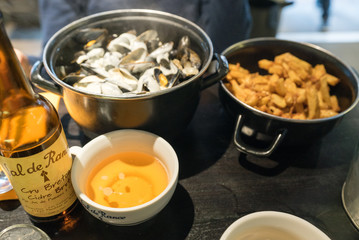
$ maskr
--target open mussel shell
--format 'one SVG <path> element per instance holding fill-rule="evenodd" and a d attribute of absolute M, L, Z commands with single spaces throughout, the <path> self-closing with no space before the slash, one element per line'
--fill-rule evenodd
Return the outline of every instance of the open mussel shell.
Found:
<path fill-rule="evenodd" d="M 137 36 L 136 40 L 138 41 L 145 42 L 145 43 L 150 42 L 156 40 L 158 40 L 158 33 L 157 31 L 153 29 L 150 29 L 146 31 Z"/>
<path fill-rule="evenodd" d="M 65 76 L 62 80 L 66 83 L 70 85 L 73 85 L 77 83 L 85 77 L 85 75 L 75 74 L 67 74 L 69 75 Z"/>
<path fill-rule="evenodd" d="M 85 50 L 88 50 L 99 47 L 103 47 L 106 42 L 108 38 L 108 31 L 104 28 L 85 28 L 85 29 L 78 30 L 80 31 L 74 37 L 74 41 L 78 43 L 80 45 L 82 45 Z"/>

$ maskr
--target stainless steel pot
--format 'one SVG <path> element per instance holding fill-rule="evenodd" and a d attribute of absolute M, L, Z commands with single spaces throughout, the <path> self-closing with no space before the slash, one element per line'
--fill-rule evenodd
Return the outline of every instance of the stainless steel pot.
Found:
<path fill-rule="evenodd" d="M 34 84 L 40 88 L 47 90 L 62 96 L 68 111 L 71 116 L 83 130 L 86 135 L 91 138 L 116 129 L 133 128 L 150 131 L 162 136 L 172 138 L 181 133 L 193 117 L 199 101 L 201 90 L 215 83 L 226 75 L 228 68 L 227 60 L 222 56 L 213 53 L 212 42 L 206 33 L 199 27 L 193 23 L 181 17 L 167 13 L 149 10 L 137 10 L 119 10 L 100 13 L 83 18 L 64 27 L 51 38 L 45 47 L 42 61 L 35 64 L 32 70 L 31 79 Z M 74 57 L 74 53 L 83 48 L 74 42 L 74 35 L 82 28 L 106 28 L 111 33 L 120 33 L 135 29 L 138 33 L 150 29 L 156 29 L 162 41 L 173 41 L 178 40 L 184 35 L 188 35 L 191 40 L 191 47 L 199 54 L 202 61 L 202 67 L 197 75 L 172 88 L 160 91 L 156 93 L 143 96 L 127 97 L 114 97 L 85 93 L 62 81 L 61 66 L 68 64 Z M 43 66 L 53 81 L 41 76 Z"/>
<path fill-rule="evenodd" d="M 234 142 L 239 151 L 249 154 L 253 154 L 259 156 L 268 156 L 281 145 L 300 145 L 305 144 L 322 137 L 335 127 L 345 115 L 346 115 L 358 104 L 358 77 L 353 70 L 332 54 L 326 50 L 311 44 L 302 43 L 271 38 L 255 38 L 237 43 L 229 47 L 222 53 L 227 59 L 229 63 L 234 63 L 239 62 L 241 66 L 253 72 L 259 72 L 264 71 L 258 68 L 258 60 L 263 59 L 274 59 L 275 56 L 285 52 L 289 52 L 313 65 L 321 63 L 325 65 L 327 72 L 340 78 L 341 82 L 331 90 L 338 98 L 339 104 L 342 110 L 339 114 L 333 117 L 310 120 L 297 120 L 278 117 L 258 110 L 240 101 L 224 86 L 224 82 L 220 80 L 219 95 L 224 106 L 232 116 L 237 118 L 237 122 L 234 134 Z"/>

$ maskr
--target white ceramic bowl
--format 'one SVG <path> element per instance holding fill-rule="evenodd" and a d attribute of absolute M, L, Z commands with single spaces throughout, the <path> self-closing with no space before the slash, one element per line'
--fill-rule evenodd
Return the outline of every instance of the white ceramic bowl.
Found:
<path fill-rule="evenodd" d="M 231 240 L 240 239 L 239 236 L 245 232 L 247 232 L 251 229 L 257 229 L 261 227 L 269 227 L 282 230 L 286 233 L 295 236 L 295 239 L 302 240 L 314 239 L 317 240 L 330 240 L 330 238 L 316 227 L 307 221 L 303 219 L 287 213 L 272 211 L 264 211 L 260 212 L 256 212 L 242 217 L 230 225 L 223 234 L 219 240 Z"/>
<path fill-rule="evenodd" d="M 115 225 L 131 225 L 138 224 L 149 219 L 161 211 L 167 204 L 171 198 L 175 190 L 177 184 L 179 167 L 177 155 L 169 143 L 159 136 L 143 131 L 126 129 L 128 130 L 120 130 L 101 135 L 87 143 L 83 148 L 77 147 L 72 147 L 71 150 L 75 157 L 71 173 L 72 183 L 76 194 L 79 200 L 86 210 L 94 216 L 104 222 Z M 129 151 L 140 151 L 156 157 L 161 160 L 167 171 L 169 178 L 169 182 L 165 190 L 156 197 L 148 202 L 137 206 L 126 208 L 115 208 L 103 206 L 91 200 L 85 193 L 86 181 L 92 169 L 101 161 L 117 153 Z"/>

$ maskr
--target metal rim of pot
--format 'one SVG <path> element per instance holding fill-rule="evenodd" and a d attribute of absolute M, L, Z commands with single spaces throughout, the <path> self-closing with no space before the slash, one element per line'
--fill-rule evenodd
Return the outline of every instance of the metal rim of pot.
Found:
<path fill-rule="evenodd" d="M 221 54 L 214 53 L 212 41 L 204 30 L 192 22 L 180 16 L 161 11 L 145 9 L 122 9 L 120 10 L 115 10 L 98 13 L 79 19 L 67 25 L 54 34 L 45 45 L 42 58 L 43 62 L 39 61 L 35 63 L 31 71 L 32 81 L 38 87 L 52 92 L 62 96 L 62 88 L 66 88 L 79 94 L 83 94 L 87 96 L 92 96 L 97 98 L 114 99 L 119 99 L 128 100 L 141 98 L 141 99 L 154 97 L 165 94 L 187 85 L 201 77 L 207 78 L 202 83 L 202 89 L 203 89 L 213 84 L 223 77 L 228 72 L 227 61 Z M 54 72 L 51 61 L 52 55 L 56 49 L 55 47 L 58 43 L 59 37 L 66 35 L 84 24 L 93 23 L 100 19 L 111 15 L 115 17 L 122 14 L 127 14 L 132 17 L 132 14 L 139 14 L 139 16 L 158 17 L 163 17 L 166 19 L 174 20 L 186 25 L 189 28 L 195 29 L 195 30 L 208 44 L 209 51 L 208 55 L 209 57 L 202 65 L 198 74 L 184 81 L 177 85 L 170 88 L 161 90 L 157 92 L 144 94 L 139 96 L 113 96 L 89 93 L 77 89 L 61 80 Z M 44 66 L 47 73 L 55 82 L 48 81 L 41 76 L 41 71 Z M 217 71 L 218 76 L 213 76 L 215 71 Z M 209 68 L 211 72 L 207 72 Z"/>
<path fill-rule="evenodd" d="M 239 100 L 224 86 L 223 80 L 220 81 L 220 89 L 224 91 L 232 100 L 242 107 L 250 111 L 252 114 L 260 116 L 264 118 L 279 121 L 301 124 L 308 124 L 319 123 L 327 121 L 334 121 L 341 118 L 355 108 L 359 101 L 358 84 L 359 86 L 359 75 L 356 71 L 334 55 L 329 51 L 314 44 L 309 43 L 297 42 L 289 40 L 278 39 L 273 37 L 260 37 L 246 40 L 233 44 L 223 51 L 221 54 L 227 58 L 229 54 L 231 54 L 248 45 L 257 42 L 273 41 L 293 44 L 299 46 L 304 46 L 325 54 L 332 58 L 346 68 L 347 71 L 354 77 L 356 85 L 353 85 L 355 97 L 349 107 L 332 117 L 305 120 L 295 119 L 291 119 L 273 115 L 259 110 Z M 234 133 L 233 141 L 237 149 L 242 153 L 255 155 L 261 157 L 266 157 L 271 155 L 280 145 L 287 135 L 288 130 L 284 128 L 277 130 L 277 135 L 273 137 L 273 140 L 267 148 L 259 149 L 244 143 L 240 137 L 240 132 L 244 124 L 244 117 L 242 114 L 238 114 L 236 121 Z"/>

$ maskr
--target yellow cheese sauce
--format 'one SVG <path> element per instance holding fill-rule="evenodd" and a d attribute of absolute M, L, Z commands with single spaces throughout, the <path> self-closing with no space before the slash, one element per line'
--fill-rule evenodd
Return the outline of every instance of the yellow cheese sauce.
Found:
<path fill-rule="evenodd" d="M 160 160 L 148 154 L 140 152 L 122 152 L 106 159 L 96 166 L 89 175 L 86 185 L 86 193 L 89 198 L 95 202 L 104 206 L 119 208 L 133 207 L 148 202 L 157 196 L 165 189 L 168 184 L 168 176 L 165 168 L 162 164 Z"/>

